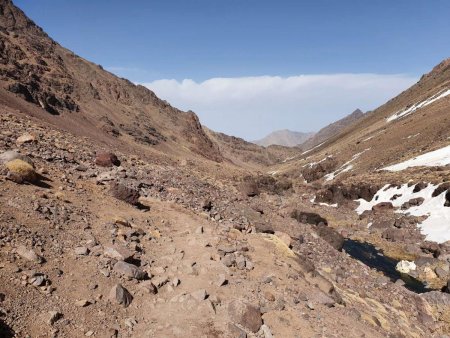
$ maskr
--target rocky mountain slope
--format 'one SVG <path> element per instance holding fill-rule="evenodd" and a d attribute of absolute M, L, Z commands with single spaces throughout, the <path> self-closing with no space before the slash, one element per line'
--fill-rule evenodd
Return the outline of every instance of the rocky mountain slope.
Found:
<path fill-rule="evenodd" d="M 216 132 L 204 127 L 209 138 L 217 144 L 222 155 L 226 160 L 240 167 L 258 170 L 274 164 L 279 163 L 286 158 L 298 155 L 298 149 L 282 146 L 278 146 L 274 145 L 265 147 L 251 143 L 239 138 Z"/>
<path fill-rule="evenodd" d="M 0 145 L 0 337 L 261 337 L 444 337 L 450 334 L 450 242 L 424 234 L 440 217 L 447 218 L 450 172 L 443 159 L 436 167 L 387 172 L 372 169 L 390 164 L 391 148 L 404 150 L 406 159 L 428 149 L 446 146 L 447 100 L 442 94 L 449 77 L 448 62 L 443 63 L 414 87 L 362 119 L 352 129 L 318 147 L 302 154 L 298 149 L 272 146 L 265 148 L 202 128 L 194 114 L 181 112 L 155 97 L 150 91 L 119 79 L 57 45 L 9 1 L 0 1 L 1 44 Z M 407 129 L 427 137 L 400 142 Z M 378 152 L 365 151 L 367 143 Z M 432 218 L 420 213 L 432 210 Z M 431 163 L 438 161 L 433 154 Z"/>
<path fill-rule="evenodd" d="M 191 112 L 182 112 L 156 97 L 154 93 L 142 86 L 136 86 L 127 80 L 118 78 L 106 71 L 100 66 L 87 61 L 62 47 L 50 38 L 18 9 L 10 1 L 2 0 L 0 4 L 0 102 L 52 123 L 69 131 L 92 137 L 114 144 L 126 144 L 130 142 L 151 147 L 172 155 L 172 157 L 182 155 L 187 150 L 215 161 L 221 161 L 222 158 L 217 148 L 205 134 L 196 115 Z"/>
<path fill-rule="evenodd" d="M 292 147 L 302 144 L 310 138 L 315 134 L 312 132 L 306 133 L 302 132 L 298 132 L 285 129 L 286 130 L 279 130 L 273 132 L 261 139 L 253 142 L 258 145 L 266 147 L 272 145 L 279 145 L 283 146 Z"/>
<path fill-rule="evenodd" d="M 336 136 L 341 132 L 347 128 L 350 128 L 351 125 L 363 117 L 364 113 L 359 109 L 357 109 L 349 115 L 323 128 L 309 138 L 304 141 L 300 146 L 301 149 L 305 151 L 325 142 L 326 141 Z"/>

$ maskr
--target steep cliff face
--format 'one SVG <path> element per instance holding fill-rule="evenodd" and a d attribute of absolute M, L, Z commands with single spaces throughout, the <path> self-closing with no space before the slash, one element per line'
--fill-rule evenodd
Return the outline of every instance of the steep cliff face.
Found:
<path fill-rule="evenodd" d="M 0 99 L 5 103 L 29 114 L 41 117 L 57 125 L 84 135 L 96 136 L 124 141 L 130 141 L 168 151 L 182 152 L 188 150 L 214 161 L 221 161 L 222 157 L 218 149 L 205 133 L 194 113 L 182 112 L 157 97 L 153 92 L 142 86 L 136 85 L 127 80 L 119 78 L 106 71 L 100 66 L 87 61 L 61 46 L 54 41 L 8 0 L 2 0 L 0 5 Z"/>

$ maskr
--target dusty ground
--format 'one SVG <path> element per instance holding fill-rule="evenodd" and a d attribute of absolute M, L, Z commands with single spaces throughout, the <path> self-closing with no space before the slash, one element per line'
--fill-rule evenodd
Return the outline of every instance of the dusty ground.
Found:
<path fill-rule="evenodd" d="M 30 157 L 45 178 L 37 185 L 15 183 L 3 176 L 0 185 L 1 219 L 1 305 L 4 336 L 33 337 L 78 337 L 82 336 L 115 337 L 238 337 L 242 336 L 279 337 L 373 337 L 390 335 L 420 337 L 448 332 L 448 311 L 428 302 L 424 298 L 394 283 L 375 270 L 371 269 L 332 247 L 316 233 L 313 225 L 296 222 L 289 214 L 293 209 L 316 212 L 327 218 L 331 227 L 346 231 L 359 221 L 352 208 L 333 208 L 310 203 L 316 189 L 302 184 L 281 192 L 263 190 L 254 197 L 248 197 L 240 191 L 239 169 L 232 175 L 206 173 L 188 166 L 172 167 L 140 160 L 135 154 L 116 153 L 123 164 L 119 169 L 98 167 L 93 162 L 95 144 L 12 114 L 4 113 L 2 119 L 1 151 L 18 148 L 21 153 Z M 142 210 L 111 196 L 108 180 L 112 178 L 128 186 L 140 186 L 141 203 L 150 209 Z M 125 259 L 147 273 L 146 280 L 124 277 L 114 266 L 119 259 Z M 111 288 L 118 283 L 129 291 L 134 299 L 127 308 L 110 300 Z M 16 252 L 20 245 L 33 250 L 46 260 L 39 264 L 25 259 Z M 107 248 L 113 245 L 126 247 L 132 258 L 111 258 Z M 16 139 L 27 131 L 36 135 L 35 141 L 17 146 Z M 244 315 L 232 305 L 236 301 L 252 305 Z M 32 285 L 40 275 L 44 279 L 39 286 Z"/>

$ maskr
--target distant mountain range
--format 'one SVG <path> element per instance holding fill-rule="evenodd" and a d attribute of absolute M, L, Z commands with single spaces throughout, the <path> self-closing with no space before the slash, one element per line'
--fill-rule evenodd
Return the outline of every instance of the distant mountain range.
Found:
<path fill-rule="evenodd" d="M 293 131 L 285 129 L 286 130 L 281 130 L 275 131 L 271 133 L 265 137 L 259 140 L 252 142 L 258 145 L 266 147 L 272 145 L 278 145 L 292 147 L 296 146 L 303 143 L 314 135 L 314 132 L 305 132 L 307 133 L 301 132 Z"/>

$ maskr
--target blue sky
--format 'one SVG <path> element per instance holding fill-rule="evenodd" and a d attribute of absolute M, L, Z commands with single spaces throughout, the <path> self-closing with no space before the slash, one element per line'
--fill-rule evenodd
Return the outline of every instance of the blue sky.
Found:
<path fill-rule="evenodd" d="M 448 37 L 450 33 L 450 1 L 443 0 L 427 1 L 412 0 L 380 1 L 319 0 L 311 1 L 217 0 L 136 1 L 100 0 L 92 1 L 46 0 L 15 0 L 16 4 L 58 42 L 82 56 L 132 81 L 146 84 L 160 96 L 182 109 L 191 109 L 198 113 L 203 123 L 212 128 L 249 139 L 257 138 L 272 130 L 287 128 L 306 131 L 315 130 L 349 113 L 357 106 L 365 110 L 374 108 L 406 88 L 443 59 L 450 56 Z M 338 74 L 348 74 L 341 81 L 354 80 L 348 88 L 340 88 L 339 84 L 330 85 Z M 257 94 L 254 89 L 260 87 L 261 81 L 267 85 Z M 369 86 L 373 81 L 377 82 L 372 94 Z M 230 122 L 239 117 L 243 123 Z M 274 105 L 264 103 L 264 98 Z M 316 85 L 307 87 L 312 81 Z"/>

